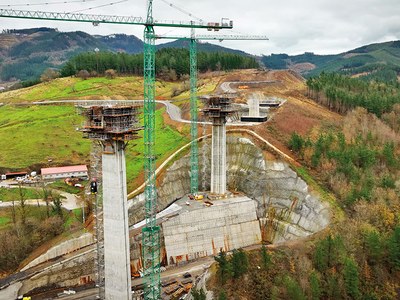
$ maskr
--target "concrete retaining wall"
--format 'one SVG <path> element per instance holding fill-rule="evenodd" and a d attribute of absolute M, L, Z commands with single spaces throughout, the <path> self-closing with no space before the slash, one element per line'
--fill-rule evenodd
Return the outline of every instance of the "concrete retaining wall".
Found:
<path fill-rule="evenodd" d="M 39 264 L 64 255 L 72 252 L 94 243 L 94 236 L 90 233 L 86 233 L 74 239 L 68 240 L 60 244 L 55 246 L 50 249 L 44 254 L 38 257 L 25 266 L 21 271 L 26 270 Z"/>
<path fill-rule="evenodd" d="M 168 263 L 171 264 L 187 261 L 210 255 L 216 255 L 222 250 L 226 252 L 232 250 L 259 243 L 261 242 L 261 234 L 256 212 L 257 202 L 246 197 L 241 197 L 224 200 L 213 201 L 214 205 L 210 207 L 206 207 L 199 205 L 201 207 L 191 208 L 170 219 L 162 224 L 165 241 Z M 199 203 L 193 203 L 192 206 Z"/>
<path fill-rule="evenodd" d="M 283 161 L 273 161 L 265 160 L 261 151 L 248 140 L 243 138 L 235 142 L 231 141 L 228 145 L 228 153 L 230 154 L 228 163 L 232 166 L 228 171 L 229 182 L 233 186 L 258 202 L 258 216 L 262 222 L 263 239 L 270 242 L 276 243 L 307 236 L 323 229 L 329 224 L 330 219 L 329 204 L 320 201 L 319 195 L 310 191 L 305 181 Z"/>
<path fill-rule="evenodd" d="M 75 286 L 89 282 L 95 278 L 94 270 L 96 253 L 95 251 L 89 251 L 79 256 L 63 262 L 64 263 L 57 263 L 50 268 L 45 269 L 44 271 L 34 276 L 27 280 L 23 281 L 21 289 L 19 291 L 19 295 L 24 294 L 36 288 L 40 288 L 52 286 L 55 287 L 66 287 Z"/>

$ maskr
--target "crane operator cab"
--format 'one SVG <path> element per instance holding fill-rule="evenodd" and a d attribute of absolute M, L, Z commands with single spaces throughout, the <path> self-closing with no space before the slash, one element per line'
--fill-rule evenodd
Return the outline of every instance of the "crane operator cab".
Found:
<path fill-rule="evenodd" d="M 97 194 L 97 181 L 95 177 L 91 182 L 90 185 L 90 190 L 91 194 Z"/>

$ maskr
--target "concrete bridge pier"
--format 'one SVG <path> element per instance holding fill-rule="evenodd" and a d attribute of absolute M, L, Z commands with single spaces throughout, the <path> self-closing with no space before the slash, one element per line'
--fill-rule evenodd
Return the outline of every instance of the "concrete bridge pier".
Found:
<path fill-rule="evenodd" d="M 206 105 L 202 112 L 212 121 L 212 135 L 211 168 L 211 188 L 210 190 L 212 195 L 221 196 L 225 195 L 227 191 L 226 190 L 226 125 L 227 117 L 234 112 L 231 105 L 231 98 L 224 96 L 211 96 L 206 98 Z"/>
<path fill-rule="evenodd" d="M 212 128 L 212 147 L 211 170 L 211 194 L 218 194 L 222 195 L 226 193 L 226 125 L 223 120 L 219 119 L 221 122 L 218 123 L 214 122 Z"/>
<path fill-rule="evenodd" d="M 125 156 L 124 152 L 125 144 L 123 141 L 111 141 L 110 144 L 105 144 L 102 156 L 103 180 L 103 203 L 104 225 L 104 253 L 105 297 L 106 300 L 114 300 L 131 299 L 131 284 L 130 261 L 129 236 L 127 197 Z"/>
<path fill-rule="evenodd" d="M 99 141 L 102 146 L 102 176 L 103 186 L 102 190 L 103 202 L 104 261 L 104 267 L 99 256 L 97 260 L 98 268 L 98 274 L 97 283 L 99 287 L 99 297 L 102 299 L 103 281 L 100 275 L 104 269 L 104 299 L 109 300 L 132 300 L 131 289 L 130 256 L 127 197 L 125 155 L 124 150 L 128 141 L 136 139 L 138 132 L 141 128 L 138 124 L 138 106 L 131 105 L 125 106 L 117 106 L 108 105 L 100 106 L 79 107 L 86 119 L 82 129 L 85 138 Z"/>

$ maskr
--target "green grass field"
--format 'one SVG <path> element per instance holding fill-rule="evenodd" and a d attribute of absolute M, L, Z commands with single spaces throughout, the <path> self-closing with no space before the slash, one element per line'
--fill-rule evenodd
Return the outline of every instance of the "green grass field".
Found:
<path fill-rule="evenodd" d="M 189 139 L 180 134 L 180 133 L 169 126 L 166 126 L 163 121 L 162 115 L 166 108 L 163 108 L 156 111 L 156 128 L 157 128 L 155 136 L 155 153 L 158 164 L 164 160 L 177 149 L 187 143 Z M 141 131 L 139 135 L 139 139 L 130 143 L 126 150 L 127 171 L 128 191 L 132 190 L 135 186 L 133 185 L 132 180 L 137 177 L 139 173 L 143 170 L 144 160 L 144 156 L 143 131 Z"/>
<path fill-rule="evenodd" d="M 0 229 L 6 226 L 7 224 L 11 222 L 11 218 L 7 217 L 0 217 Z"/>
<path fill-rule="evenodd" d="M 83 118 L 76 113 L 74 106 L 55 106 L 51 105 L 41 106 L 7 106 L 0 107 L 0 150 L 0 168 L 15 170 L 31 168 L 39 171 L 35 165 L 48 166 L 48 159 L 52 159 L 51 166 L 81 164 L 89 164 L 90 141 L 82 138 L 82 133 L 75 129 L 81 125 Z M 179 132 L 164 124 L 162 115 L 166 108 L 156 110 L 156 143 L 155 150 L 158 163 L 163 160 L 176 149 L 189 141 Z M 128 183 L 133 181 L 143 169 L 143 132 L 140 132 L 139 139 L 134 141 L 130 142 L 126 150 L 127 172 Z M 133 188 L 132 182 L 127 186 Z M 68 192 L 78 192 L 72 190 Z"/>
<path fill-rule="evenodd" d="M 89 164 L 90 141 L 82 138 L 82 133 L 76 130 L 83 123 L 83 118 L 79 116 L 73 105 L 21 106 L 15 104 L 46 100 L 75 99 L 141 99 L 143 95 L 143 77 L 118 77 L 114 79 L 98 78 L 83 79 L 71 77 L 58 79 L 31 87 L 3 93 L 0 94 L 0 101 L 10 105 L 0 107 L 0 155 L 0 170 L 25 170 L 29 169 L 39 171 L 40 167 L 83 164 Z M 155 137 L 156 141 L 155 150 L 158 164 L 167 158 L 172 152 L 188 142 L 189 125 L 184 127 L 183 134 L 164 124 L 162 115 L 165 108 L 156 111 L 156 130 Z M 140 132 L 139 139 L 130 142 L 126 150 L 128 190 L 136 187 L 132 182 L 140 173 L 143 169 L 143 132 Z M 174 82 L 156 81 L 156 96 L 161 99 L 170 99 L 174 87 L 181 88 L 182 82 Z M 210 77 L 199 80 L 198 95 L 212 92 L 219 82 L 219 78 Z M 178 105 L 188 105 L 189 93 L 187 90 L 176 97 Z"/>
<path fill-rule="evenodd" d="M 47 187 L 72 194 L 78 194 L 82 192 L 83 191 L 79 188 L 74 186 L 70 186 L 65 183 L 64 180 L 57 180 L 57 181 L 50 183 L 52 184 L 47 185 Z M 80 184 L 84 186 L 89 182 L 87 181 L 81 181 Z"/>
<path fill-rule="evenodd" d="M 0 187 L 0 200 L 3 201 L 10 201 L 14 200 L 17 201 L 21 199 L 20 196 L 20 192 L 19 188 L 8 188 Z M 40 192 L 36 191 L 38 190 L 32 189 L 22 188 L 22 192 L 24 199 L 36 199 L 41 198 Z"/>
<path fill-rule="evenodd" d="M 73 210 L 68 214 L 64 223 L 64 226 L 65 230 L 68 230 L 74 227 L 80 227 L 81 224 L 83 220 L 82 215 L 82 209 L 80 208 L 78 208 Z"/>
<path fill-rule="evenodd" d="M 90 142 L 82 138 L 82 134 L 75 129 L 84 121 L 81 116 L 77 115 L 73 106 L 36 106 L 24 107 L 4 106 L 0 108 L 0 149 L 0 167 L 11 169 L 23 169 L 36 164 L 47 165 L 48 159 L 52 159 L 54 165 L 61 164 L 74 164 L 86 162 L 89 152 L 90 146 Z"/>

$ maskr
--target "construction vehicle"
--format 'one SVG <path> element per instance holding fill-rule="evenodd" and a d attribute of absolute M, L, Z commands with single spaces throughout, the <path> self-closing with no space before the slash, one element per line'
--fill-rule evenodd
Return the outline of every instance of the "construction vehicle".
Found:
<path fill-rule="evenodd" d="M 91 194 L 97 194 L 97 185 L 96 178 L 94 178 L 92 182 L 90 184 L 90 190 Z"/>
<path fill-rule="evenodd" d="M 205 197 L 201 194 L 196 194 L 195 196 L 194 194 L 194 199 L 197 200 L 203 200 L 204 198 Z"/>

